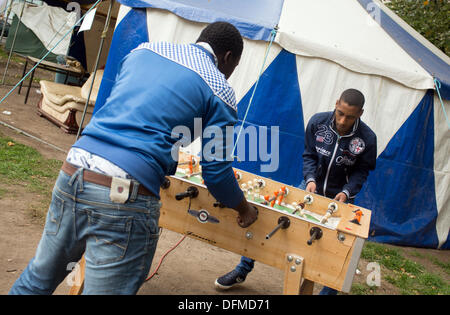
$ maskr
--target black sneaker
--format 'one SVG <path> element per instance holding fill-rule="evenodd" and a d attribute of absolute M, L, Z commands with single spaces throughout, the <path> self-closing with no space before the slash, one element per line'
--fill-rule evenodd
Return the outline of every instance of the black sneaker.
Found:
<path fill-rule="evenodd" d="M 216 288 L 222 289 L 225 290 L 230 288 L 245 281 L 246 277 L 241 274 L 236 270 L 232 270 L 232 271 L 215 280 L 215 284 Z"/>

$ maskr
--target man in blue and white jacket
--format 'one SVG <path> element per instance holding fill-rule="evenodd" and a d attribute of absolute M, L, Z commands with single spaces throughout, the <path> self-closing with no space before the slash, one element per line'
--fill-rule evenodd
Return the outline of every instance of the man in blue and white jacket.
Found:
<path fill-rule="evenodd" d="M 303 155 L 303 173 L 306 184 L 306 190 L 343 202 L 352 201 L 360 190 L 370 171 L 375 169 L 376 163 L 377 148 L 376 135 L 360 118 L 363 113 L 364 97 L 360 91 L 353 89 L 348 89 L 342 93 L 341 97 L 336 102 L 335 111 L 319 113 L 312 116 L 307 126 L 305 136 L 305 149 Z"/>
<path fill-rule="evenodd" d="M 360 91 L 353 89 L 349 89 L 344 91 L 336 102 L 334 111 L 314 114 L 307 125 L 305 136 L 305 147 L 303 155 L 303 170 L 304 180 L 299 188 L 344 202 L 353 202 L 354 197 L 360 190 L 370 171 L 375 169 L 377 146 L 376 135 L 360 118 L 363 113 L 364 97 Z M 242 256 L 240 262 L 234 269 L 215 280 L 215 286 L 219 289 L 227 289 L 244 282 L 247 276 L 254 269 L 254 259 Z M 324 295 L 336 295 L 337 291 L 325 286 L 319 294 Z"/>
<path fill-rule="evenodd" d="M 377 153 L 377 141 L 375 133 L 360 119 L 365 101 L 364 95 L 356 89 L 346 89 L 336 102 L 334 111 L 314 114 L 308 122 L 305 135 L 305 149 L 303 155 L 303 175 L 307 191 L 315 193 L 344 202 L 353 203 L 356 194 L 360 191 L 370 172 L 375 169 Z M 337 291 L 331 288 L 324 286 L 319 295 L 337 295 Z"/>
<path fill-rule="evenodd" d="M 177 152 L 176 146 L 186 135 L 174 132 L 176 127 L 183 126 L 194 136 L 194 120 L 200 119 L 204 128 L 212 127 L 219 128 L 226 135 L 226 126 L 233 126 L 237 121 L 236 102 L 234 92 L 227 80 L 239 62 L 243 47 L 243 40 L 238 30 L 229 23 L 219 22 L 208 25 L 201 33 L 196 44 L 178 45 L 167 43 L 143 43 L 123 59 L 117 78 L 110 95 L 103 106 L 98 110 L 84 130 L 82 136 L 72 147 L 55 185 L 43 235 L 35 256 L 10 290 L 10 294 L 51 294 L 64 279 L 84 253 L 86 260 L 84 294 L 136 294 L 149 272 L 159 235 L 158 226 L 160 204 L 159 199 L 159 189 L 166 175 L 174 174 L 177 163 L 172 157 L 173 150 Z M 202 160 L 202 175 L 209 190 L 219 202 L 238 211 L 237 222 L 242 227 L 247 227 L 257 219 L 257 210 L 248 204 L 236 181 L 229 158 L 212 158 Z M 225 141 L 213 140 L 216 148 L 226 152 Z M 204 146 L 210 141 L 203 141 Z"/>

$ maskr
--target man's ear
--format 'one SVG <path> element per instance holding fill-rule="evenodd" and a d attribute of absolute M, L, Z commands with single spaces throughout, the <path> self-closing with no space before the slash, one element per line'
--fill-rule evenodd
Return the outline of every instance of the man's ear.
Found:
<path fill-rule="evenodd" d="M 232 52 L 231 51 L 227 51 L 224 55 L 223 57 L 224 63 L 225 64 L 227 64 L 231 62 L 232 54 Z"/>
<path fill-rule="evenodd" d="M 364 111 L 364 110 L 362 107 L 359 114 L 359 117 L 361 117 Z"/>

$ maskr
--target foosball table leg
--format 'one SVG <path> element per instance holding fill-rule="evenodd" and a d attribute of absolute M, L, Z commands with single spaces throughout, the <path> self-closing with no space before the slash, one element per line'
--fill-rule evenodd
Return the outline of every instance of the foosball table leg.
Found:
<path fill-rule="evenodd" d="M 312 295 L 313 293 L 314 286 L 314 282 L 306 279 L 303 279 L 303 281 L 300 290 L 299 294 L 302 295 Z"/>
<path fill-rule="evenodd" d="M 74 269 L 75 274 L 74 278 L 75 280 L 73 283 L 72 287 L 70 288 L 69 295 L 81 295 L 83 291 L 84 286 L 85 270 L 85 259 L 84 254 L 83 256 L 79 262 L 79 264 L 75 270 Z"/>
<path fill-rule="evenodd" d="M 303 274 L 304 258 L 300 256 L 293 254 L 287 254 L 286 257 L 284 284 L 283 294 L 287 295 L 312 294 L 314 285 L 314 282 L 304 279 L 303 278 Z"/>

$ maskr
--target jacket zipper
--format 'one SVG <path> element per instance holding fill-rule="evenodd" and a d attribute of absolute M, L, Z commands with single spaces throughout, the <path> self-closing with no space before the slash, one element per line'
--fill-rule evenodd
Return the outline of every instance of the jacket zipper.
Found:
<path fill-rule="evenodd" d="M 353 136 L 359 124 L 359 119 L 358 119 L 353 127 L 353 129 L 351 133 L 347 135 L 341 136 L 333 129 L 332 125 L 329 126 L 330 129 L 336 134 L 337 138 L 332 157 L 329 164 L 324 182 L 323 191 L 323 195 L 326 196 L 326 188 L 328 179 L 332 164 L 334 160 L 335 154 L 336 156 L 337 149 L 339 146 L 339 142 L 342 137 L 349 137 Z M 347 177 L 347 184 L 348 182 L 348 175 Z"/>
<path fill-rule="evenodd" d="M 324 182 L 323 193 L 324 196 L 326 196 L 326 188 L 329 175 L 331 167 L 333 163 L 335 155 L 336 155 L 337 149 L 339 146 L 339 142 L 341 138 L 341 136 L 337 134 L 337 139 L 332 156 L 329 164 L 328 167 L 326 175 Z"/>

